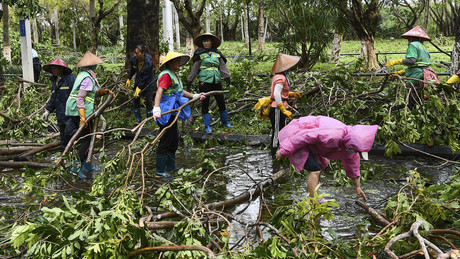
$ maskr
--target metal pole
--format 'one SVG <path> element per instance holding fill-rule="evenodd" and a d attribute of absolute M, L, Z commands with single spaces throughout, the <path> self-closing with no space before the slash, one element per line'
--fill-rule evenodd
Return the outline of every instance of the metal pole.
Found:
<path fill-rule="evenodd" d="M 19 20 L 20 26 L 20 36 L 21 48 L 23 79 L 33 82 L 34 81 L 32 53 L 31 39 L 30 20 L 28 19 L 21 19 Z"/>

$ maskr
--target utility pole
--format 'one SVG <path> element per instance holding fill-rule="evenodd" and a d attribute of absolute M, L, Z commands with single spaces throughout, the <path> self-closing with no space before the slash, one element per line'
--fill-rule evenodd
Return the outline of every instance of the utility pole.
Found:
<path fill-rule="evenodd" d="M 253 55 L 252 54 L 251 47 L 250 30 L 249 27 L 250 29 L 250 19 L 249 10 L 250 12 L 249 5 L 249 0 L 247 2 L 247 20 L 248 20 L 247 22 L 248 26 L 247 30 L 248 34 L 249 46 L 248 45 L 249 51 L 249 56 Z"/>

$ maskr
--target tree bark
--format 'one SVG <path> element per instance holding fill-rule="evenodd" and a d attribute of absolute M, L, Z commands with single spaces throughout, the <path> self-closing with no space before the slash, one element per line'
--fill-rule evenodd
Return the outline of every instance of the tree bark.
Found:
<path fill-rule="evenodd" d="M 258 49 L 261 53 L 263 50 L 263 45 L 265 41 L 264 35 L 265 30 L 264 21 L 264 1 L 262 0 L 260 0 L 259 5 L 258 25 Z"/>
<path fill-rule="evenodd" d="M 335 33 L 334 36 L 333 45 L 332 45 L 330 61 L 332 63 L 338 63 L 340 59 L 341 46 L 343 39 L 343 33 Z"/>
<path fill-rule="evenodd" d="M 59 26 L 59 22 L 58 9 L 56 6 L 54 9 L 53 21 L 54 19 L 55 33 L 56 45 L 60 45 L 60 37 Z"/>
<path fill-rule="evenodd" d="M 126 59 L 126 68 L 129 69 L 129 59 L 134 54 L 135 46 L 139 44 L 145 44 L 148 49 L 148 53 L 152 56 L 154 67 L 158 67 L 159 57 L 159 39 L 160 23 L 159 18 L 160 0 L 145 1 L 143 0 L 129 0 L 127 7 L 127 24 Z"/>
<path fill-rule="evenodd" d="M 104 11 L 104 0 L 98 0 L 99 6 L 98 14 L 96 16 L 95 4 L 95 0 L 90 0 L 89 14 L 91 23 L 92 23 L 91 36 L 91 52 L 95 54 L 97 50 L 99 33 L 101 28 L 101 23 L 104 18 L 109 14 L 113 12 L 118 5 L 119 5 L 121 0 L 119 0 L 115 3 L 114 3 L 112 7 Z"/>
<path fill-rule="evenodd" d="M 451 8 L 453 13 L 454 19 L 455 42 L 454 43 L 452 55 L 451 60 L 451 73 L 452 75 L 456 73 L 460 68 L 460 2 L 456 2 L 451 4 Z"/>
<path fill-rule="evenodd" d="M 249 33 L 248 16 L 248 10 L 245 5 L 245 7 L 243 7 L 243 18 L 244 36 L 245 45 L 248 49 L 249 45 Z"/>
<path fill-rule="evenodd" d="M 3 13 L 2 22 L 3 20 L 3 54 L 6 60 L 10 63 L 11 63 L 11 52 L 9 34 L 9 9 L 8 4 L 4 3 L 2 3 Z"/>

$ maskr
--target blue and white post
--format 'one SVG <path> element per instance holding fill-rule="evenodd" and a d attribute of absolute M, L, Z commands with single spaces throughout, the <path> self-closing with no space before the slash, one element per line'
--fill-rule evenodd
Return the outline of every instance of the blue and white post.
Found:
<path fill-rule="evenodd" d="M 23 79 L 27 80 L 31 82 L 34 82 L 33 61 L 32 56 L 31 31 L 30 26 L 30 19 L 20 19 L 19 23 L 20 31 L 21 54 L 22 60 L 22 66 L 23 76 L 22 74 Z"/>

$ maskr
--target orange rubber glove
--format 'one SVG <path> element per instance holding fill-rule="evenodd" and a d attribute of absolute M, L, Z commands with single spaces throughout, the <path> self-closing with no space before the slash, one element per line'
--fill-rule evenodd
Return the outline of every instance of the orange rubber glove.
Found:
<path fill-rule="evenodd" d="M 79 126 L 83 125 L 84 123 L 85 127 L 87 125 L 86 120 L 85 109 L 83 108 L 79 108 L 78 111 L 78 113 L 80 117 L 80 121 Z"/>
<path fill-rule="evenodd" d="M 99 96 L 103 96 L 108 94 L 112 94 L 113 92 L 111 90 L 107 89 L 100 89 L 97 91 L 97 95 Z"/>

